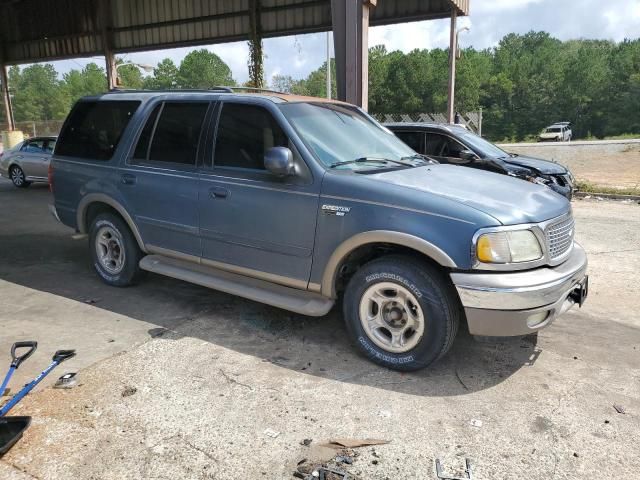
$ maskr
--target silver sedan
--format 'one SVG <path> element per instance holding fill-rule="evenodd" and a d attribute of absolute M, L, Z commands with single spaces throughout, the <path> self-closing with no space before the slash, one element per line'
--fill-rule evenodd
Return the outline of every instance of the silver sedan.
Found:
<path fill-rule="evenodd" d="M 17 188 L 25 188 L 34 182 L 48 182 L 48 170 L 50 159 L 54 149 L 56 141 L 56 137 L 35 137 L 26 140 L 7 150 L 0 154 L 0 175 L 9 178 Z"/>

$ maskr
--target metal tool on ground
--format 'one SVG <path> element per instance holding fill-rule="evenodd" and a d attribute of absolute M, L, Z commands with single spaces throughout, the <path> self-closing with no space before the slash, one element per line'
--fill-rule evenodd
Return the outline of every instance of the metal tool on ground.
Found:
<path fill-rule="evenodd" d="M 438 479 L 443 480 L 472 480 L 472 467 L 470 459 L 466 458 L 465 461 L 465 477 L 460 477 L 451 475 L 444 472 L 440 459 L 436 459 L 435 463 L 436 467 L 436 474 Z"/>
<path fill-rule="evenodd" d="M 77 384 L 77 378 L 75 372 L 70 372 L 64 374 L 58 378 L 53 387 L 57 389 L 69 389 L 75 387 Z"/>
<path fill-rule="evenodd" d="M 75 350 L 58 350 L 53 356 L 51 364 L 34 379 L 28 383 L 20 390 L 6 403 L 0 409 L 0 456 L 7 452 L 21 437 L 30 424 L 32 418 L 27 416 L 6 417 L 5 415 L 45 378 L 57 365 L 75 356 Z M 37 342 L 33 341 L 15 342 L 11 349 L 12 362 L 8 372 L 3 381 L 0 391 L 4 392 L 15 370 L 29 357 L 34 353 L 37 347 Z M 16 354 L 18 350 L 25 348 L 30 349 L 21 355 Z"/>

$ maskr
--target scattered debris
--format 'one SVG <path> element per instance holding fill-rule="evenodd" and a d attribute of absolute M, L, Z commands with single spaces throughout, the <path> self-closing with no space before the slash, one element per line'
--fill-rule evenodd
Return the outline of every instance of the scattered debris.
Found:
<path fill-rule="evenodd" d="M 436 459 L 435 463 L 436 469 L 436 474 L 438 479 L 445 480 L 472 480 L 472 467 L 470 459 L 466 458 L 465 461 L 465 466 L 464 477 L 459 477 L 444 473 L 442 465 L 440 459 Z"/>
<path fill-rule="evenodd" d="M 161 337 L 169 331 L 165 328 L 161 327 L 159 327 L 148 330 L 148 334 L 149 334 L 151 338 L 156 338 Z"/>
<path fill-rule="evenodd" d="M 580 455 L 576 452 L 574 452 L 573 455 L 573 457 L 578 458 L 579 456 Z"/>
<path fill-rule="evenodd" d="M 89 305 L 95 304 L 101 301 L 101 299 L 97 298 L 99 299 L 88 299 L 84 300 L 85 305 L 86 304 L 91 304 Z"/>
<path fill-rule="evenodd" d="M 342 463 L 350 465 L 353 464 L 353 457 L 352 457 L 348 455 L 339 455 L 335 457 L 334 461 L 337 463 Z"/>
<path fill-rule="evenodd" d="M 387 440 L 373 439 L 361 439 L 363 440 L 353 439 L 344 438 L 342 439 L 333 439 L 329 441 L 329 443 L 323 445 L 332 448 L 336 449 L 349 448 L 354 448 L 377 445 L 383 445 L 391 442 Z"/>
<path fill-rule="evenodd" d="M 311 445 L 312 441 L 312 439 L 304 439 L 299 443 L 302 445 L 307 447 Z"/>
<path fill-rule="evenodd" d="M 478 428 L 482 427 L 483 423 L 481 420 L 475 419 L 471 419 L 470 424 L 472 426 Z"/>
<path fill-rule="evenodd" d="M 113 339 L 108 339 L 108 343 L 113 343 L 116 341 Z"/>
<path fill-rule="evenodd" d="M 280 432 L 279 432 L 269 428 L 265 429 L 263 433 L 267 436 L 273 438 L 275 438 L 279 436 Z"/>
<path fill-rule="evenodd" d="M 121 396 L 124 397 L 128 397 L 133 395 L 137 392 L 137 388 L 135 387 L 128 386 L 122 391 Z"/>
<path fill-rule="evenodd" d="M 613 404 L 613 408 L 615 409 L 617 413 L 622 414 L 626 414 L 626 412 L 625 408 L 621 405 L 617 404 Z"/>
<path fill-rule="evenodd" d="M 58 378 L 58 379 L 53 386 L 53 388 L 60 389 L 69 389 L 77 386 L 77 380 L 75 372 L 71 373 L 66 373 Z"/>

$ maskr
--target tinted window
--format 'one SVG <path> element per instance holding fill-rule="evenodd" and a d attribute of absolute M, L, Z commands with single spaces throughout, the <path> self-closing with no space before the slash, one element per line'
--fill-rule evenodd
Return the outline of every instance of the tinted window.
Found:
<path fill-rule="evenodd" d="M 51 154 L 52 154 L 56 144 L 56 140 L 49 140 L 46 142 L 45 151 L 46 153 Z"/>
<path fill-rule="evenodd" d="M 221 166 L 264 170 L 264 154 L 270 147 L 281 146 L 288 147 L 288 139 L 271 114 L 263 108 L 251 105 L 225 103 L 222 109 L 218 126 L 214 157 L 214 165 Z"/>
<path fill-rule="evenodd" d="M 90 102 L 82 101 L 77 103 L 71 112 L 59 137 L 56 151 L 56 155 L 101 160 L 108 160 L 112 157 L 125 129 L 139 105 L 139 101 L 98 101 Z"/>
<path fill-rule="evenodd" d="M 149 146 L 158 114 L 163 105 L 159 103 L 154 109 L 147 121 L 142 132 L 141 132 L 133 157 L 136 160 L 147 160 L 149 151 Z"/>
<path fill-rule="evenodd" d="M 200 136 L 204 120 L 209 104 L 205 103 L 168 103 L 164 104 L 155 128 L 148 158 L 149 161 L 175 163 L 195 166 Z"/>
<path fill-rule="evenodd" d="M 25 143 L 21 150 L 26 153 L 45 153 L 44 144 L 44 140 L 32 140 Z"/>
<path fill-rule="evenodd" d="M 420 153 L 424 153 L 424 133 L 420 132 L 398 131 L 399 132 L 394 132 L 402 141 L 415 151 Z"/>
<path fill-rule="evenodd" d="M 426 154 L 428 155 L 444 157 L 459 157 L 459 152 L 465 149 L 463 145 L 446 136 L 437 134 L 427 134 L 427 143 Z"/>

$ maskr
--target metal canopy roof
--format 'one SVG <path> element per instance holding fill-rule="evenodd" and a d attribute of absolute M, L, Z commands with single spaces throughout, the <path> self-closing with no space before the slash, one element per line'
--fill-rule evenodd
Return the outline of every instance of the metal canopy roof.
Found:
<path fill-rule="evenodd" d="M 114 52 L 140 51 L 245 40 L 249 38 L 251 9 L 256 7 L 263 37 L 270 37 L 330 30 L 332 26 L 331 0 L 9 0 L 0 0 L 0 63 L 9 64 L 27 63 L 75 57 L 103 55 L 109 45 Z M 460 16 L 468 14 L 469 0 L 379 0 L 371 12 L 370 22 L 372 26 L 403 22 L 449 17 L 454 7 Z"/>

